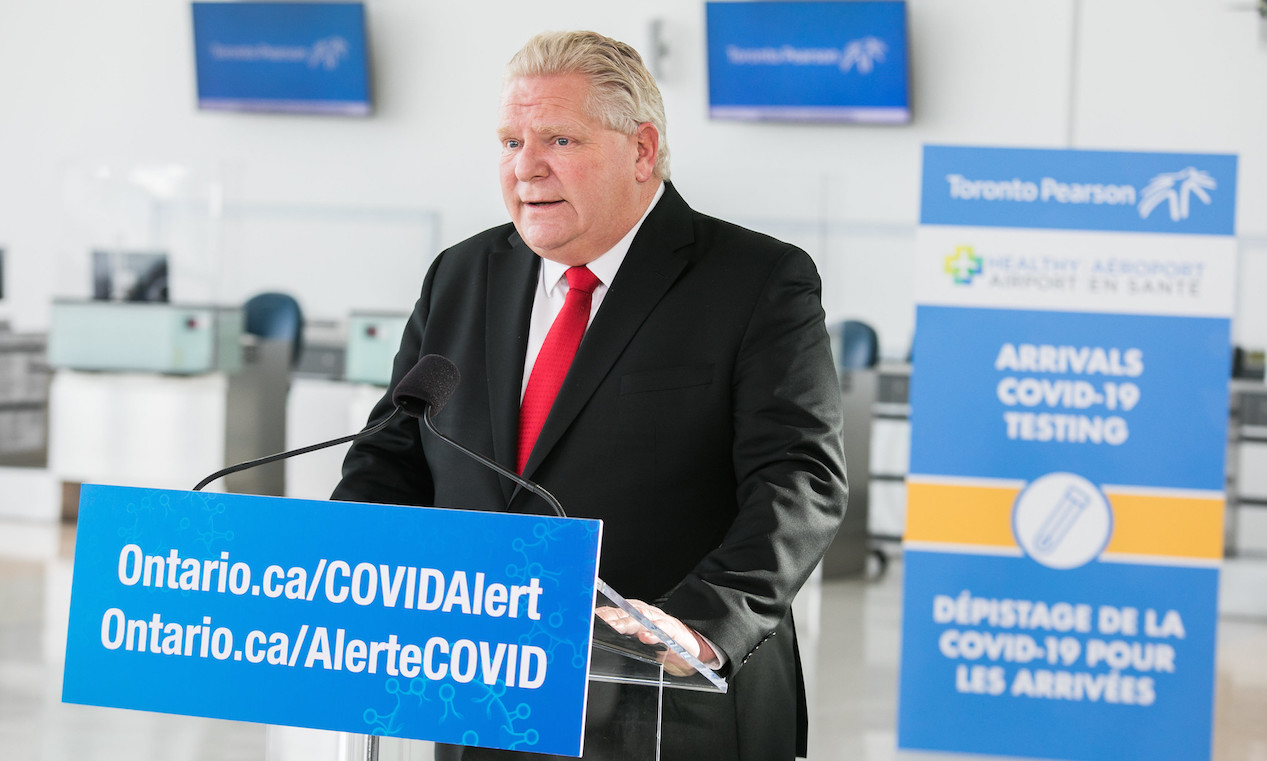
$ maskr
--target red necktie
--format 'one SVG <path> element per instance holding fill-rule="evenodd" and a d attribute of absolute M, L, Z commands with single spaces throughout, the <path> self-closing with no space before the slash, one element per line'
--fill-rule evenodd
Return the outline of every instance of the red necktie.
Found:
<path fill-rule="evenodd" d="M 584 266 L 570 268 L 565 273 L 569 286 L 564 305 L 552 324 L 532 368 L 521 405 L 518 448 L 518 472 L 522 473 L 538 436 L 575 355 L 589 321 L 593 291 L 602 282 Z"/>

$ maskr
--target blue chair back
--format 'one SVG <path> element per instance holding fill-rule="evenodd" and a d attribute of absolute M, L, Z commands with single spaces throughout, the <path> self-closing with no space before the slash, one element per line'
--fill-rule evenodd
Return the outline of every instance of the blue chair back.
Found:
<path fill-rule="evenodd" d="M 303 315 L 298 303 L 291 295 L 275 292 L 265 292 L 249 298 L 244 306 L 244 329 L 246 333 L 270 339 L 291 341 L 292 346 L 292 364 L 297 363 L 303 347 Z"/>
<path fill-rule="evenodd" d="M 877 364 L 879 356 L 878 339 L 876 331 L 864 321 L 848 320 L 842 324 L 840 355 L 839 360 L 842 369 L 849 370 L 865 369 L 873 367 Z"/>

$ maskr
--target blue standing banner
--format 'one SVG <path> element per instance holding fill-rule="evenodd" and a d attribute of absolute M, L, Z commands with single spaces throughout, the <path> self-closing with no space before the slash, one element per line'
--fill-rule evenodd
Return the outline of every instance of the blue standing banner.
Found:
<path fill-rule="evenodd" d="M 601 523 L 593 520 L 88 485 L 81 496 L 63 695 L 67 702 L 569 755 L 581 754 Z"/>
<path fill-rule="evenodd" d="M 900 747 L 1093 761 L 1209 759 L 1211 747 L 1219 565 L 1223 549 L 1224 476 L 1235 264 L 1236 157 L 1223 155 L 926 146 L 916 280 L 917 320 L 911 392 L 912 431 L 904 554 L 906 562 L 898 740 Z"/>

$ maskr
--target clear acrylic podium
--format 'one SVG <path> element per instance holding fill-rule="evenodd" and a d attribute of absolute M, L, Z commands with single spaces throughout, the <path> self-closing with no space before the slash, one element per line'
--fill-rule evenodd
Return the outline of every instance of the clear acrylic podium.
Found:
<path fill-rule="evenodd" d="M 586 708 L 585 759 L 633 761 L 658 759 L 663 732 L 662 717 L 665 690 L 688 690 L 718 693 L 726 693 L 727 683 L 641 614 L 627 601 L 600 579 L 598 583 L 596 607 L 615 606 L 624 610 L 657 635 L 663 644 L 647 645 L 634 637 L 617 633 L 596 616 L 591 651 L 589 700 Z M 664 662 L 672 651 L 688 664 L 689 669 L 669 669 Z"/>
<path fill-rule="evenodd" d="M 648 645 L 633 637 L 620 634 L 596 619 L 591 658 L 590 680 L 626 684 L 641 684 L 678 689 L 723 693 L 727 691 L 727 683 L 644 616 L 624 598 L 599 578 L 596 591 L 596 608 L 607 606 L 618 607 L 631 615 L 660 638 L 664 644 Z M 664 662 L 671 650 L 689 664 L 691 670 L 685 673 L 676 673 L 665 667 Z"/>

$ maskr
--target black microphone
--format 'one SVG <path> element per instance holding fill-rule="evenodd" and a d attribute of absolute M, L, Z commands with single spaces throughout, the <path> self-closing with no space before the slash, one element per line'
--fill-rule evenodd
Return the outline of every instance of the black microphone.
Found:
<path fill-rule="evenodd" d="M 293 450 L 283 452 L 229 466 L 206 477 L 194 487 L 192 491 L 199 491 L 217 479 L 247 469 L 349 442 L 377 433 L 386 427 L 402 410 L 416 417 L 418 413 L 403 409 L 400 400 L 404 400 L 416 409 L 421 409 L 420 404 L 429 404 L 436 410 L 442 408 L 456 387 L 458 379 L 454 367 L 451 381 L 436 376 L 445 371 L 432 360 L 436 355 L 425 356 L 402 378 L 393 395 L 393 401 L 397 406 L 387 418 L 378 424 L 354 434 Z M 453 363 L 442 360 L 451 367 Z"/>
<path fill-rule="evenodd" d="M 413 417 L 421 417 L 428 408 L 438 412 L 447 402 L 460 383 L 460 374 L 455 364 L 441 355 L 429 354 L 422 357 L 404 376 L 393 391 L 392 401 L 396 408 Z"/>
<path fill-rule="evenodd" d="M 448 359 L 439 355 L 432 354 L 422 357 L 397 386 L 393 394 L 393 402 L 398 410 L 413 417 L 421 419 L 427 430 L 444 442 L 460 452 L 542 498 L 547 502 L 559 517 L 567 517 L 559 501 L 549 492 L 539 485 L 518 475 L 494 461 L 467 448 L 440 432 L 431 418 L 448 400 L 460 381 L 460 374 L 456 366 Z"/>

